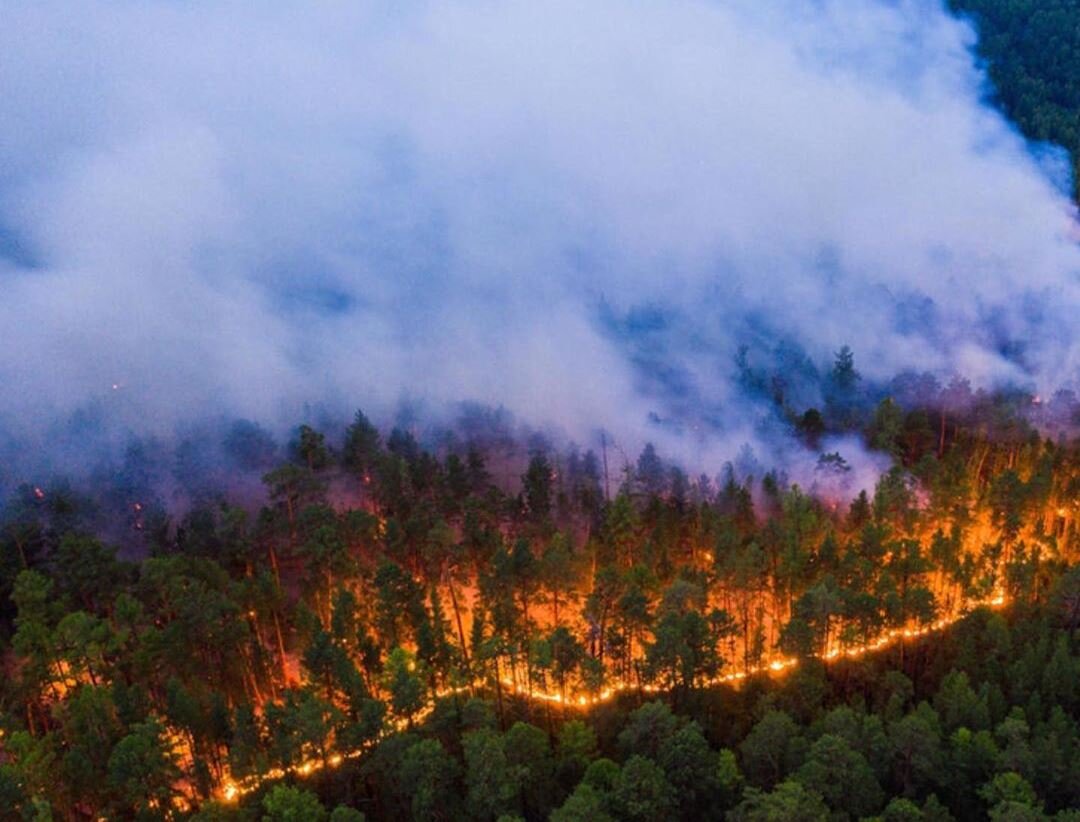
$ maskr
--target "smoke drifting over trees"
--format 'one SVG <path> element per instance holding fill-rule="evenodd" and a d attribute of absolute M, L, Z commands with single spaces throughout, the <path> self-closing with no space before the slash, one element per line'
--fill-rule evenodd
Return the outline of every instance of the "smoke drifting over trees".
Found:
<path fill-rule="evenodd" d="M 726 457 L 763 435 L 747 374 L 781 372 L 795 413 L 823 403 L 822 376 L 843 344 L 852 345 L 865 379 L 884 381 L 905 370 L 966 374 L 977 387 L 1017 384 L 1048 394 L 1075 379 L 1080 349 L 1071 333 L 1080 299 L 1074 208 L 1020 137 L 984 100 L 989 89 L 972 56 L 975 32 L 933 2 L 673 2 L 660 5 L 607 1 L 545 3 L 174 4 L 102 3 L 75 18 L 63 3 L 4 4 L 0 51 L 0 276 L 3 280 L 0 420 L 17 443 L 53 437 L 60 421 L 70 442 L 102 419 L 140 434 L 166 435 L 210 414 L 249 417 L 274 428 L 313 402 L 343 417 L 359 404 L 385 417 L 405 399 L 435 410 L 463 400 L 505 407 L 525 422 L 585 438 L 601 424 L 632 448 L 651 438 L 678 455 L 714 448 Z"/>

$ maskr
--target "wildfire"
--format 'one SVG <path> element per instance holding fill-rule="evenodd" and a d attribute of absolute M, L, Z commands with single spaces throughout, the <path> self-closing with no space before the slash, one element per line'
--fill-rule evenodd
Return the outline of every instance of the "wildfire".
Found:
<path fill-rule="evenodd" d="M 830 660 L 842 657 L 853 659 L 884 650 L 898 642 L 939 632 L 954 624 L 975 608 L 982 606 L 998 608 L 1006 604 L 1005 594 L 999 591 L 988 599 L 972 602 L 966 611 L 919 627 L 892 630 L 863 645 L 830 648 L 816 658 Z M 254 774 L 238 782 L 227 777 L 219 789 L 219 797 L 226 802 L 234 802 L 269 781 L 274 781 L 292 775 L 305 778 L 325 768 L 338 768 L 345 760 L 359 758 L 368 749 L 361 749 L 334 755 L 326 759 L 309 758 L 286 769 L 274 768 L 260 774 Z M 499 683 L 514 695 L 531 700 L 572 706 L 585 710 L 609 701 L 621 693 L 636 689 L 651 694 L 667 690 L 655 684 L 637 685 L 631 682 L 618 680 L 596 693 L 566 694 L 519 686 L 513 679 L 503 678 Z M 747 669 L 718 676 L 696 683 L 705 687 L 741 682 L 750 676 L 766 673 L 777 675 L 791 670 L 799 665 L 799 658 L 783 657 Z M 412 718 L 413 723 L 421 721 L 431 714 L 437 701 L 485 685 L 484 681 L 479 679 L 470 685 L 444 689 L 436 693 L 434 700 Z M 392 732 L 405 729 L 409 723 L 403 719 L 394 724 Z"/>
<path fill-rule="evenodd" d="M 324 760 L 320 758 L 310 758 L 287 768 L 272 768 L 262 773 L 256 774 L 237 780 L 227 777 L 218 790 L 218 795 L 221 800 L 231 803 L 254 791 L 267 782 L 279 780 L 291 775 L 306 778 L 326 767 L 333 769 L 339 767 L 348 759 L 355 759 L 366 753 L 366 748 L 340 754 L 336 754 Z"/>

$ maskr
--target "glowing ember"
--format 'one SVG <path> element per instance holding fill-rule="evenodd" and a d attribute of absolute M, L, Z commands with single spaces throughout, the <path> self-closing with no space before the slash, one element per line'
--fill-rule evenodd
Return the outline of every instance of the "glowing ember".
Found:
<path fill-rule="evenodd" d="M 997 608 L 1007 603 L 1004 594 L 997 591 L 993 597 L 986 600 L 971 602 L 963 612 L 920 627 L 892 630 L 861 646 L 833 647 L 816 657 L 827 660 L 842 656 L 853 659 L 887 648 L 905 639 L 924 636 L 945 629 L 957 622 L 973 609 L 982 606 Z M 268 782 L 281 779 L 289 775 L 305 778 L 324 768 L 338 768 L 345 760 L 359 758 L 367 749 L 360 749 L 334 755 L 326 759 L 314 758 L 298 763 L 287 769 L 275 768 L 248 777 L 238 782 L 226 777 L 216 793 L 226 802 L 234 802 Z M 525 699 L 575 706 L 584 710 L 611 700 L 620 693 L 636 690 L 651 694 L 666 691 L 662 687 L 650 684 L 642 685 L 619 680 L 595 694 L 578 693 L 566 696 L 560 693 L 522 687 L 511 679 L 503 678 L 499 683 L 511 693 Z M 784 672 L 799 666 L 798 658 L 779 658 L 764 664 L 697 682 L 702 687 L 738 683 L 755 674 Z M 484 680 L 477 680 L 470 686 L 459 686 L 438 691 L 433 701 L 412 717 L 413 723 L 421 722 L 432 713 L 437 700 L 485 686 Z M 410 724 L 404 718 L 392 724 L 386 733 L 403 730 Z"/>

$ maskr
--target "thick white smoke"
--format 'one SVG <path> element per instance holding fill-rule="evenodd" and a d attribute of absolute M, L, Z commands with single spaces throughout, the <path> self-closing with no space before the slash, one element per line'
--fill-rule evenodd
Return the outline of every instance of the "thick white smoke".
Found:
<path fill-rule="evenodd" d="M 386 411 L 404 395 L 436 404 L 466 399 L 506 406 L 523 419 L 580 434 L 602 424 L 629 440 L 649 437 L 649 415 L 678 413 L 672 396 L 729 414 L 723 447 L 751 436 L 753 417 L 736 398 L 733 363 L 739 345 L 786 338 L 820 364 L 849 342 L 868 376 L 886 377 L 906 368 L 1053 387 L 1076 377 L 1080 354 L 1075 338 L 1080 253 L 1069 235 L 1075 214 L 1012 128 L 984 104 L 984 78 L 972 58 L 973 31 L 927 0 L 804 0 L 525 2 L 158 2 L 24 3 L 0 1 L 0 329 L 0 415 L 19 436 L 91 405 L 139 430 L 162 431 L 210 412 L 292 422 L 305 401 Z"/>

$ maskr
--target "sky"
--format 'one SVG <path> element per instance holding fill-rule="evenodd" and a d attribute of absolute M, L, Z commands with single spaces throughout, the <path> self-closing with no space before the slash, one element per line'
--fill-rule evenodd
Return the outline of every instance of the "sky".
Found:
<path fill-rule="evenodd" d="M 359 406 L 380 418 L 406 400 L 434 410 L 465 401 L 504 407 L 529 425 L 551 426 L 584 440 L 601 425 L 630 445 L 657 438 L 656 418 L 719 419 L 716 436 L 683 441 L 684 453 L 727 453 L 753 438 L 758 411 L 737 389 L 735 358 L 742 345 L 764 360 L 792 351 L 825 369 L 839 346 L 851 345 L 864 376 L 882 381 L 906 369 L 964 375 L 983 387 L 1013 383 L 1044 391 L 1075 384 L 1080 356 L 1074 333 L 1080 300 L 1080 237 L 1053 147 L 1030 146 L 986 102 L 991 91 L 973 56 L 974 30 L 930 0 L 667 0 L 371 2 L 86 2 L 75 15 L 69 3 L 0 1 L 0 423 L 14 441 L 43 442 L 56 423 L 93 410 L 137 433 L 163 434 L 207 415 L 236 415 L 276 426 L 295 423 L 313 404 L 347 414 Z"/>

